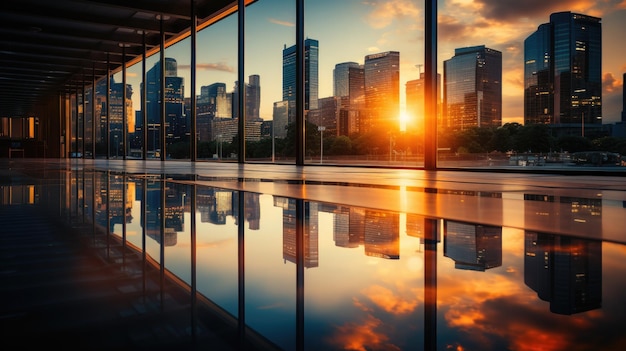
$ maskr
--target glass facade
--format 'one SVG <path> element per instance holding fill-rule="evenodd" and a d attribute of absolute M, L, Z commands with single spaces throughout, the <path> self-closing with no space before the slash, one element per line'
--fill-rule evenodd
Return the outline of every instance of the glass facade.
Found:
<path fill-rule="evenodd" d="M 477 23 L 455 11 L 450 1 L 437 4 L 436 56 L 430 56 L 422 42 L 425 33 L 434 30 L 426 25 L 421 2 L 406 1 L 400 9 L 385 1 L 374 4 L 342 4 L 329 13 L 330 1 L 305 2 L 300 19 L 296 4 L 286 0 L 281 3 L 258 1 L 248 4 L 242 17 L 234 10 L 199 28 L 194 49 L 187 31 L 169 40 L 161 53 L 160 47 L 146 48 L 146 62 L 138 60 L 137 49 L 127 70 L 116 70 L 109 79 L 99 79 L 93 92 L 90 83 L 63 96 L 67 98 L 66 151 L 95 153 L 96 157 L 107 157 L 213 161 L 356 165 L 395 167 L 507 167 L 520 165 L 513 153 L 551 153 L 552 149 L 565 153 L 556 158 L 561 169 L 576 162 L 571 154 L 581 151 L 605 151 L 622 155 L 626 153 L 619 134 L 621 125 L 604 124 L 605 120 L 619 121 L 614 112 L 608 119 L 603 94 L 610 93 L 614 104 L 618 80 L 603 93 L 603 52 L 601 18 L 567 11 L 544 14 L 551 22 L 536 24 L 541 16 L 533 15 L 533 22 L 525 26 L 526 32 L 506 36 L 492 28 L 483 36 L 458 37 L 458 28 L 470 28 Z M 434 87 L 425 73 L 426 60 L 436 68 Z M 302 83 L 298 79 L 297 56 L 302 48 Z M 195 112 L 192 108 L 190 85 L 195 81 Z M 576 135 L 585 139 L 576 144 L 562 137 Z M 525 155 L 548 161 L 550 155 Z M 295 42 L 299 28 L 304 32 L 301 42 Z M 296 100 L 298 90 L 303 93 L 301 106 Z M 191 67 L 190 53 L 195 52 L 195 67 Z M 430 137 L 437 139 L 435 144 L 427 144 Z M 608 12 L 609 23 L 616 23 Z M 501 24 L 507 29 L 512 21 Z M 427 102 L 428 93 L 435 98 Z"/>
<path fill-rule="evenodd" d="M 569 12 L 559 12 L 550 15 L 550 22 L 542 25 L 525 40 L 524 52 L 525 58 L 525 107 L 525 123 L 568 124 L 576 124 L 581 132 L 584 124 L 598 125 L 602 123 L 602 72 L 602 46 L 600 18 Z"/>
<path fill-rule="evenodd" d="M 442 130 L 461 131 L 474 127 L 497 127 L 501 125 L 502 119 L 502 55 L 499 51 L 481 46 L 456 49 L 455 56 L 448 60 L 444 61 L 444 112 L 445 120 L 442 126 Z"/>
<path fill-rule="evenodd" d="M 525 58 L 524 63 L 524 103 L 524 124 L 531 124 L 539 123 L 546 124 L 554 123 L 554 96 L 551 72 L 552 54 L 551 45 L 552 41 L 550 28 L 550 24 L 541 24 L 539 28 L 524 41 L 524 54 Z"/>

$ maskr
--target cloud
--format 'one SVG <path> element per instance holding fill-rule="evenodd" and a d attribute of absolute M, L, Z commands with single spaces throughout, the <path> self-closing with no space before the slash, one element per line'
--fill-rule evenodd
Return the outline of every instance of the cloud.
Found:
<path fill-rule="evenodd" d="M 456 18 L 451 16 L 442 14 L 438 16 L 438 39 L 444 41 L 463 41 L 463 39 L 467 37 L 470 31 L 468 31 L 465 24 L 461 22 Z"/>
<path fill-rule="evenodd" d="M 418 306 L 418 302 L 416 298 L 410 294 L 407 294 L 410 296 L 400 296 L 395 294 L 390 290 L 384 287 L 377 285 L 366 288 L 363 293 L 376 305 L 389 313 L 396 314 L 403 314 L 411 312 Z"/>
<path fill-rule="evenodd" d="M 407 0 L 391 0 L 389 1 L 385 1 L 370 3 L 369 4 L 373 6 L 373 10 L 369 15 L 367 19 L 368 24 L 375 29 L 379 29 L 387 27 L 392 24 L 405 19 L 414 20 L 420 20 L 420 9 L 416 6 L 414 2 Z"/>
<path fill-rule="evenodd" d="M 523 69 L 518 67 L 513 68 L 509 68 L 503 71 L 503 89 L 508 91 L 503 91 L 503 95 L 511 95 L 510 92 L 515 91 L 516 96 L 519 91 L 523 91 L 524 87 L 523 74 Z"/>
<path fill-rule="evenodd" d="M 602 84 L 603 88 L 603 92 L 610 93 L 620 91 L 623 86 L 624 82 L 615 78 L 612 73 L 608 72 L 610 73 L 605 73 L 603 79 Z"/>
<path fill-rule="evenodd" d="M 233 73 L 237 72 L 236 71 L 234 67 L 222 62 L 217 62 L 219 63 L 200 63 L 196 65 L 196 70 L 218 71 Z M 184 65 L 178 65 L 179 70 L 180 69 L 186 69 L 186 70 L 190 69 L 190 65 L 186 64 Z"/>
<path fill-rule="evenodd" d="M 337 326 L 334 335 L 329 338 L 329 342 L 338 348 L 349 350 L 353 350 L 364 351 L 373 349 L 376 350 L 399 350 L 398 347 L 390 343 L 387 335 L 377 330 L 383 324 L 382 321 L 370 315 L 360 323 L 348 323 L 341 326 Z"/>
<path fill-rule="evenodd" d="M 295 27 L 295 23 L 286 21 L 279 20 L 274 18 L 268 18 L 269 22 L 279 25 L 284 26 L 291 27 Z"/>
<path fill-rule="evenodd" d="M 475 0 L 480 6 L 480 12 L 483 17 L 503 22 L 516 21 L 527 18 L 545 17 L 546 21 L 549 21 L 549 14 L 554 12 L 563 11 L 584 12 L 591 15 L 598 15 L 598 12 L 589 13 L 590 10 L 598 5 L 596 1 L 588 0 L 549 0 L 551 1 L 539 0 L 507 1 L 496 0 Z"/>

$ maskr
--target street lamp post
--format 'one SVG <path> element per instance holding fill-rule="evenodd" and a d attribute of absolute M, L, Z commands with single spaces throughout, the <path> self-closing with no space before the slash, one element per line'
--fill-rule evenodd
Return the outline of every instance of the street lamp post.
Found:
<path fill-rule="evenodd" d="M 275 163 L 275 138 L 274 123 L 272 123 L 272 163 Z"/>
<path fill-rule="evenodd" d="M 222 134 L 218 134 L 217 136 L 216 151 L 216 152 L 218 155 L 217 159 L 220 160 L 221 160 L 222 154 L 221 156 L 222 151 L 222 147 L 221 149 L 222 143 Z"/>
<path fill-rule="evenodd" d="M 324 163 L 323 162 L 323 131 L 325 130 L 325 126 L 318 126 L 318 131 L 320 131 L 320 164 Z"/>

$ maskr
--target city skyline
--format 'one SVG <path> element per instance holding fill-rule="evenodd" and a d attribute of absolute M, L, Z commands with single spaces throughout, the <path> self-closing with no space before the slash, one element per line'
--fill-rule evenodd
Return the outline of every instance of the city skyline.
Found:
<path fill-rule="evenodd" d="M 620 41 L 620 33 L 626 32 L 626 22 L 620 20 L 626 13 L 626 0 L 597 4 L 592 2 L 576 3 L 565 1 L 554 3 L 539 3 L 529 7 L 519 3 L 503 8 L 498 2 L 473 1 L 441 2 L 439 9 L 438 40 L 438 72 L 443 74 L 443 61 L 453 56 L 455 48 L 484 45 L 503 52 L 503 106 L 502 123 L 513 122 L 523 123 L 523 41 L 543 23 L 548 22 L 551 12 L 570 11 L 600 17 L 603 30 L 602 41 L 603 123 L 614 123 L 621 120 L 623 75 L 626 70 L 623 45 Z M 418 78 L 423 69 L 423 8 L 414 1 L 396 0 L 367 4 L 356 1 L 344 1 L 332 4 L 334 11 L 322 11 L 329 4 L 323 0 L 305 8 L 305 36 L 319 40 L 319 98 L 333 97 L 333 69 L 336 64 L 344 62 L 356 62 L 363 65 L 365 55 L 387 51 L 401 52 L 400 70 L 401 110 L 405 109 L 405 83 Z M 284 1 L 285 6 L 272 6 L 259 2 L 246 7 L 246 47 L 245 76 L 259 74 L 263 84 L 260 118 L 271 121 L 274 103 L 282 100 L 282 49 L 295 43 L 295 6 Z M 224 82 L 231 92 L 237 79 L 237 15 L 232 15 L 198 33 L 197 72 L 197 88 L 215 82 Z M 189 38 L 166 50 L 166 55 L 178 57 L 180 75 L 189 81 Z M 140 77 L 140 66 L 130 70 L 129 80 L 134 86 Z M 189 95 L 189 84 L 185 84 L 185 96 Z M 148 62 L 158 61 L 157 56 L 148 58 Z M 472 26 L 481 30 L 466 30 Z M 211 47 L 221 50 L 206 50 Z"/>

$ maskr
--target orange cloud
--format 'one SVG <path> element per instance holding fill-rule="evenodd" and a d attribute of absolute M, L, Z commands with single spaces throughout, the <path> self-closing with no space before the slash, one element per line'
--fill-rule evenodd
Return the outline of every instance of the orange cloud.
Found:
<path fill-rule="evenodd" d="M 277 24 L 283 26 L 291 27 L 295 27 L 295 23 L 287 21 L 284 21 L 272 18 L 270 18 L 267 20 L 271 23 Z"/>
<path fill-rule="evenodd" d="M 374 10 L 368 15 L 368 22 L 373 28 L 378 29 L 384 28 L 402 19 L 419 20 L 420 11 L 413 1 L 405 0 L 391 0 L 380 3 L 373 3 Z"/>
<path fill-rule="evenodd" d="M 232 73 L 236 72 L 235 68 L 223 62 L 219 62 L 217 63 L 200 63 L 196 64 L 197 71 L 198 70 L 203 70 L 222 71 Z M 187 70 L 191 69 L 189 64 L 178 64 L 178 69 Z"/>
<path fill-rule="evenodd" d="M 387 312 L 394 314 L 405 314 L 414 311 L 418 304 L 417 298 L 414 296 L 409 297 L 406 299 L 400 296 L 395 295 L 392 291 L 379 285 L 377 285 L 366 288 L 363 292 L 373 303 Z"/>
<path fill-rule="evenodd" d="M 523 91 L 524 86 L 523 77 L 523 68 L 507 68 L 505 71 L 503 68 L 503 91 L 504 95 L 510 95 L 514 96 L 519 95 L 519 91 Z"/>
<path fill-rule="evenodd" d="M 330 338 L 329 342 L 339 348 L 347 350 L 363 351 L 375 349 L 376 350 L 400 350 L 397 346 L 388 343 L 388 338 L 385 334 L 375 331 L 383 323 L 379 320 L 369 314 L 366 319 L 361 324 L 351 323 L 337 327 L 336 333 Z"/>
<path fill-rule="evenodd" d="M 609 93 L 614 93 L 612 92 L 620 91 L 623 85 L 622 81 L 615 78 L 612 73 L 609 72 L 604 74 L 602 83 L 603 89 L 604 92 Z"/>

